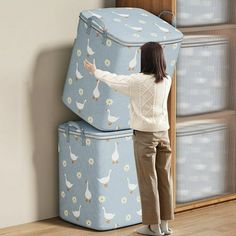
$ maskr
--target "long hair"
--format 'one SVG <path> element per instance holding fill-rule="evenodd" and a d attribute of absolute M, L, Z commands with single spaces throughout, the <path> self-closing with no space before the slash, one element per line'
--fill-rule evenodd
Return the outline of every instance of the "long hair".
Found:
<path fill-rule="evenodd" d="M 145 74 L 153 74 L 155 78 L 155 82 L 157 83 L 163 80 L 164 76 L 165 78 L 167 74 L 166 71 L 166 62 L 165 60 L 162 46 L 159 43 L 155 42 L 148 42 L 141 46 L 141 72 Z"/>

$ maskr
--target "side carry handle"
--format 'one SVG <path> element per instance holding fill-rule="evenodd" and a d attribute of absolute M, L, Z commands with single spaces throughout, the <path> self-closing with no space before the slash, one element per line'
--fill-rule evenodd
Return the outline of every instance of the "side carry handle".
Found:
<path fill-rule="evenodd" d="M 66 128 L 65 129 L 66 136 L 67 138 L 67 142 L 71 141 L 70 140 L 70 135 L 69 137 L 70 133 L 69 135 L 70 128 L 75 128 L 79 130 L 80 130 L 81 134 L 81 136 L 80 134 L 81 138 L 82 146 L 86 146 L 86 138 L 84 130 L 79 124 L 73 121 L 69 121 L 67 124 Z"/>
<path fill-rule="evenodd" d="M 158 15 L 160 19 L 163 15 L 171 15 L 172 17 L 172 22 L 171 20 L 172 27 L 173 25 L 176 29 L 176 24 L 177 26 L 176 21 L 176 17 L 171 11 L 167 10 L 163 11 Z"/>
<path fill-rule="evenodd" d="M 103 21 L 97 17 L 96 16 L 92 16 L 88 18 L 87 21 L 88 28 L 87 29 L 87 33 L 90 34 L 92 25 L 92 22 L 96 22 L 94 23 L 102 30 L 102 34 L 103 38 L 102 43 L 104 44 L 106 43 L 107 35 L 107 30 Z"/>

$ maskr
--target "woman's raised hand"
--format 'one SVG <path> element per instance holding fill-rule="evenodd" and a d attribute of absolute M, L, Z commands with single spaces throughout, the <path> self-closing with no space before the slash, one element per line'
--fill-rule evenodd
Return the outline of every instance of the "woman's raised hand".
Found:
<path fill-rule="evenodd" d="M 96 69 L 95 59 L 93 59 L 93 63 L 90 63 L 86 58 L 84 61 L 84 66 L 86 70 L 88 70 L 89 73 L 94 74 Z"/>

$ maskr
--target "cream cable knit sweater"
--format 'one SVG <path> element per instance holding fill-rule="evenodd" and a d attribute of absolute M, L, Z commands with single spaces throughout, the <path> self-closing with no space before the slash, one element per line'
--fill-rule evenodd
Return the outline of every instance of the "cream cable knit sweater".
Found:
<path fill-rule="evenodd" d="M 153 75 L 147 75 L 142 73 L 138 73 L 129 75 L 119 75 L 98 69 L 96 69 L 94 73 L 95 77 L 99 80 L 105 82 L 107 85 L 125 95 L 130 96 L 130 128 L 137 130 L 151 132 L 168 130 L 170 128 L 169 124 L 167 106 L 168 95 L 170 90 L 172 80 L 169 75 L 162 81 L 156 84 L 154 81 L 155 79 Z"/>

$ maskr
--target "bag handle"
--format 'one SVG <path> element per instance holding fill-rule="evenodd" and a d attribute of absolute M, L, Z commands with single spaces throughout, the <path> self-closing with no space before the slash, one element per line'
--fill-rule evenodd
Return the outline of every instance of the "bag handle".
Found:
<path fill-rule="evenodd" d="M 80 130 L 81 134 L 81 136 L 80 134 L 81 138 L 82 146 L 86 146 L 85 138 L 86 140 L 86 138 L 84 130 L 79 124 L 79 123 L 73 121 L 69 121 L 67 124 L 66 128 L 65 129 L 66 136 L 67 138 L 67 142 L 71 141 L 70 140 L 70 136 L 69 135 L 70 128 L 75 128 Z"/>
<path fill-rule="evenodd" d="M 87 21 L 88 28 L 87 29 L 87 33 L 90 34 L 92 25 L 92 22 L 95 22 L 98 27 L 102 30 L 102 34 L 103 38 L 102 43 L 104 44 L 106 43 L 107 35 L 107 30 L 103 21 L 97 17 L 96 16 L 92 16 L 88 18 Z"/>
<path fill-rule="evenodd" d="M 160 19 L 162 16 L 163 15 L 171 15 L 172 17 L 172 22 L 171 20 L 172 27 L 173 25 L 176 29 L 176 24 L 177 26 L 176 21 L 176 17 L 172 12 L 168 10 L 165 10 L 163 11 L 158 15 Z"/>
<path fill-rule="evenodd" d="M 105 31 L 106 29 L 104 22 L 102 20 L 95 16 L 92 16 L 88 18 L 87 21 L 88 26 L 91 27 L 92 23 L 93 20 L 102 31 Z"/>

